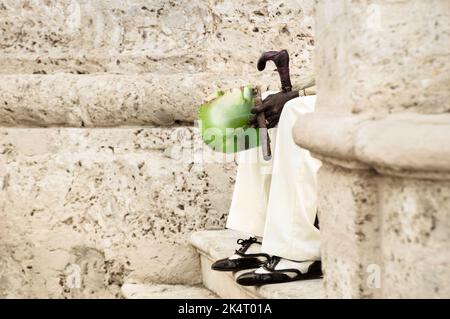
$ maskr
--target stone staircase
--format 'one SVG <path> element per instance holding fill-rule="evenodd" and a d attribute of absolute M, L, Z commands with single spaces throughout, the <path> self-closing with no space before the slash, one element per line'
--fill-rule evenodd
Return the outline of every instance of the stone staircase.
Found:
<path fill-rule="evenodd" d="M 236 273 L 219 272 L 211 270 L 211 265 L 215 260 L 229 256 L 234 252 L 237 239 L 242 237 L 243 235 L 235 231 L 229 230 L 215 230 L 213 231 L 201 231 L 194 233 L 191 237 L 191 243 L 196 249 L 200 255 L 202 278 L 204 286 L 209 289 L 222 298 L 270 298 L 311 299 L 324 298 L 324 294 L 323 283 L 321 279 L 317 280 L 301 281 L 283 284 L 269 285 L 258 287 L 246 287 L 238 285 L 235 281 Z"/>
<path fill-rule="evenodd" d="M 161 292 L 161 297 L 171 295 L 174 288 L 182 296 L 196 296 L 200 282 L 200 262 L 195 249 L 188 244 L 187 237 L 196 230 L 223 227 L 234 181 L 235 162 L 215 160 L 198 148 L 194 127 L 198 106 L 204 98 L 217 90 L 251 84 L 274 90 L 279 86 L 276 72 L 257 72 L 255 63 L 262 50 L 284 48 L 296 53 L 292 62 L 294 78 L 309 68 L 313 47 L 312 0 L 288 3 L 250 3 L 242 0 L 173 2 L 140 0 L 106 1 L 91 0 L 73 1 L 20 0 L 0 2 L 0 178 L 0 298 L 33 298 L 150 297 Z M 287 24 L 296 26 L 289 30 Z"/>
<path fill-rule="evenodd" d="M 236 299 L 320 299 L 325 297 L 322 279 L 294 282 L 290 283 L 269 285 L 258 287 L 247 287 L 238 285 L 235 281 L 235 277 L 240 273 L 218 272 L 211 269 L 211 265 L 215 260 L 229 256 L 233 253 L 235 248 L 237 239 L 243 237 L 241 233 L 231 230 L 207 230 L 193 233 L 190 239 L 191 243 L 199 254 L 201 266 L 201 274 L 203 286 L 177 285 L 150 285 L 134 283 L 127 283 L 123 285 L 121 291 L 124 298 L 129 299 L 157 299 L 162 298 L 185 299 L 208 299 L 213 298 Z"/>

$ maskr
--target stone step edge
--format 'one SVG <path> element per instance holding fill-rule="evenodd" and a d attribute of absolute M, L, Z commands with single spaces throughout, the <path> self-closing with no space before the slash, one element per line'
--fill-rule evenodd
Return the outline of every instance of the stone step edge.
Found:
<path fill-rule="evenodd" d="M 49 75 L 33 75 L 21 74 L 0 76 L 0 126 L 24 126 L 33 127 L 52 126 L 75 127 L 100 127 L 138 125 L 149 125 L 166 126 L 184 122 L 194 122 L 198 117 L 198 108 L 206 98 L 219 90 L 239 87 L 250 84 L 261 86 L 263 90 L 270 89 L 277 89 L 278 80 L 269 74 L 251 74 L 244 76 L 227 76 L 223 78 L 215 73 L 169 74 L 121 75 L 104 74 L 96 75 L 79 75 L 61 73 Z"/>
<path fill-rule="evenodd" d="M 256 289 L 252 287 L 248 287 L 242 286 L 236 283 L 236 288 L 237 288 L 242 291 L 242 293 L 253 299 L 260 299 L 265 297 L 257 293 Z M 212 263 L 213 263 L 217 260 L 215 259 L 214 259 L 209 255 L 207 253 L 200 249 L 196 248 L 197 252 L 202 256 Z M 220 272 L 221 276 L 225 276 L 234 281 L 235 281 L 235 277 L 232 272 Z M 209 271 L 213 271 L 215 270 L 209 269 L 207 270 Z M 217 292 L 212 291 L 216 294 Z"/>
<path fill-rule="evenodd" d="M 311 151 L 318 158 L 327 162 L 352 169 L 373 169 L 382 175 L 391 175 L 395 176 L 425 179 L 450 180 L 450 129 L 450 114 L 388 114 L 375 117 L 371 114 L 349 115 L 339 115 L 331 113 L 314 113 L 300 116 L 293 130 L 294 141 L 300 146 Z M 324 127 L 331 128 L 326 130 L 320 130 Z"/>
<path fill-rule="evenodd" d="M 215 299 L 219 298 L 217 295 L 202 285 L 193 285 L 171 284 L 151 284 L 129 283 L 124 283 L 120 289 L 122 297 L 126 299 Z"/>

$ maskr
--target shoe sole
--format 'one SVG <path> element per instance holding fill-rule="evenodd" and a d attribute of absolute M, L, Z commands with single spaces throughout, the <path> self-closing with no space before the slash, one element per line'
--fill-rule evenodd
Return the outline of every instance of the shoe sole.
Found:
<path fill-rule="evenodd" d="M 262 262 L 261 264 L 252 266 L 244 267 L 240 268 L 228 269 L 220 268 L 216 268 L 211 266 L 211 269 L 215 271 L 226 272 L 235 272 L 245 270 L 253 269 L 261 267 L 263 264 Z"/>
<path fill-rule="evenodd" d="M 293 278 L 286 279 L 280 280 L 274 280 L 273 282 L 259 283 L 254 283 L 243 281 L 245 282 L 239 282 L 238 278 L 236 281 L 239 285 L 246 286 L 261 286 L 265 285 L 283 283 L 287 283 L 296 281 L 300 281 L 317 279 L 321 279 L 323 276 L 322 272 L 317 274 L 307 274 Z"/>

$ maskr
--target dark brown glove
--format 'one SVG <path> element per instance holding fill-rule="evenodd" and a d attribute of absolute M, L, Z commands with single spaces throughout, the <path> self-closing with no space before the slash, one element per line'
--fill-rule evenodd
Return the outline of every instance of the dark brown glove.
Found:
<path fill-rule="evenodd" d="M 290 100 L 299 96 L 299 91 L 289 91 L 287 92 L 281 92 L 267 96 L 262 102 L 262 104 L 254 107 L 251 111 L 255 115 L 250 118 L 249 125 L 253 127 L 258 127 L 256 117 L 259 113 L 264 112 L 265 118 L 267 122 L 267 128 L 272 128 L 277 126 L 281 113 L 286 102 Z"/>

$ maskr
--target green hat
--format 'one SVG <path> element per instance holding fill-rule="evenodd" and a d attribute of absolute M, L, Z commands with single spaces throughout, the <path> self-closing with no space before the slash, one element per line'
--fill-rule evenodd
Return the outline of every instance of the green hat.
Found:
<path fill-rule="evenodd" d="M 233 89 L 227 92 L 219 91 L 213 99 L 200 106 L 198 114 L 200 131 L 203 141 L 215 151 L 226 153 L 233 153 L 259 146 L 259 135 L 257 129 L 248 127 L 248 122 L 251 115 L 251 108 L 254 106 L 256 94 L 252 86 L 246 86 L 239 89 Z"/>

